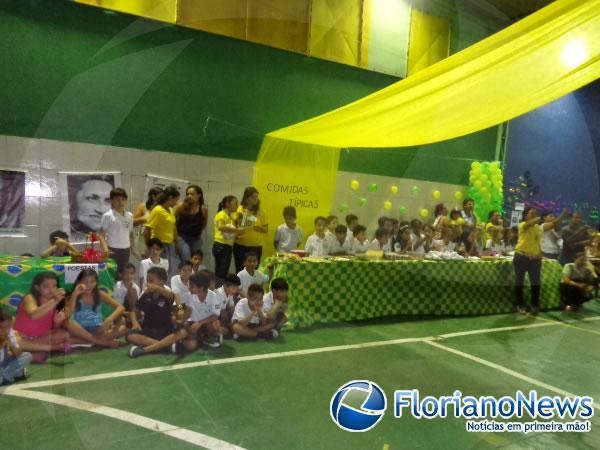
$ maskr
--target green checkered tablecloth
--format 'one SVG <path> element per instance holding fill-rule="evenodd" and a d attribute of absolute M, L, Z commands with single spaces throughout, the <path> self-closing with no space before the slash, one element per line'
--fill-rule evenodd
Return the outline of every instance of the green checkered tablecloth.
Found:
<path fill-rule="evenodd" d="M 29 293 L 32 281 L 36 274 L 46 271 L 51 271 L 57 274 L 59 277 L 61 287 L 65 287 L 65 264 L 71 263 L 71 257 L 60 257 L 40 258 L 20 257 L 9 255 L 0 255 L 0 307 L 7 308 L 13 312 L 26 294 Z M 112 260 L 108 260 L 107 262 L 98 264 L 100 288 L 107 291 L 110 295 L 113 289 L 116 270 L 116 263 Z"/>
<path fill-rule="evenodd" d="M 272 262 L 275 266 L 274 277 L 284 277 L 290 285 L 288 315 L 291 325 L 295 327 L 305 327 L 313 324 L 365 319 L 395 315 L 475 315 L 513 312 L 515 307 L 514 280 L 514 268 L 511 260 L 478 261 L 472 260 L 402 260 L 398 261 L 334 260 L 289 259 L 273 257 L 263 261 L 263 267 Z M 557 308 L 560 303 L 559 285 L 562 271 L 560 264 L 553 260 L 544 260 L 542 270 L 541 309 Z M 526 299 L 530 295 L 527 288 Z"/>

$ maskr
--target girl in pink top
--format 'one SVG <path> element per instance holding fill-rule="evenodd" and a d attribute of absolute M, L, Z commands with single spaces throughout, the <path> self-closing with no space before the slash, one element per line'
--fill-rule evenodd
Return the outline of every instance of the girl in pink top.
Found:
<path fill-rule="evenodd" d="M 57 311 L 57 306 L 65 299 L 65 291 L 58 288 L 58 277 L 53 272 L 43 272 L 35 276 L 33 280 L 30 293 L 24 297 L 18 308 L 17 315 L 14 325 L 19 345 L 23 351 L 33 352 L 33 361 L 40 363 L 45 361 L 48 351 L 68 351 L 70 347 L 68 332 L 61 328 L 68 316 L 64 310 Z"/>

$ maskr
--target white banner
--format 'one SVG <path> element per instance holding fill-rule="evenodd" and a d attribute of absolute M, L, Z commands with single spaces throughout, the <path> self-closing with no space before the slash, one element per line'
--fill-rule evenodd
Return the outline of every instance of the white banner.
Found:
<path fill-rule="evenodd" d="M 93 264 L 84 263 L 80 264 L 65 264 L 65 284 L 73 284 L 81 271 L 85 269 L 92 269 L 98 273 L 98 264 Z"/>
<path fill-rule="evenodd" d="M 121 172 L 59 172 L 59 187 L 62 198 L 63 220 L 64 231 L 69 234 L 71 243 L 80 243 L 85 242 L 89 232 L 99 232 L 102 215 L 111 208 L 110 197 L 110 191 L 115 187 L 121 187 Z"/>
<path fill-rule="evenodd" d="M 178 189 L 183 199 L 185 195 L 185 190 L 189 184 L 188 180 L 177 179 L 151 174 L 146 174 L 146 181 L 145 192 L 147 193 L 150 189 L 154 187 L 158 187 L 162 189 L 170 185 L 175 185 Z"/>
<path fill-rule="evenodd" d="M 24 236 L 25 214 L 25 172 L 16 170 L 0 170 L 0 235 L 9 236 L 14 236 L 19 235 Z"/>

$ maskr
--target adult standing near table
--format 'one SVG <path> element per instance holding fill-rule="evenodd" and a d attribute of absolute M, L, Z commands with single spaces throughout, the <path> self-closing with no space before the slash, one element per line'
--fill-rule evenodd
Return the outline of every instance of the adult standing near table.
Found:
<path fill-rule="evenodd" d="M 174 214 L 175 212 L 178 238 L 182 261 L 190 260 L 193 251 L 201 249 L 202 244 L 201 239 L 202 233 L 206 226 L 208 211 L 204 203 L 204 198 L 202 189 L 196 185 L 191 185 L 186 188 L 186 196 L 183 202 L 175 207 Z"/>
<path fill-rule="evenodd" d="M 240 272 L 244 267 L 244 257 L 246 253 L 251 251 L 256 253 L 260 264 L 265 236 L 268 231 L 268 227 L 267 218 L 264 212 L 260 207 L 259 194 L 258 190 L 254 186 L 250 186 L 245 188 L 240 206 L 238 208 L 235 219 L 236 226 L 245 230 L 242 234 L 237 235 L 233 249 L 234 258 L 237 272 Z"/>
<path fill-rule="evenodd" d="M 564 266 L 569 263 L 573 263 L 577 254 L 584 251 L 586 246 L 590 243 L 592 237 L 590 228 L 586 226 L 582 223 L 582 215 L 575 211 L 572 215 L 570 223 L 561 230 L 561 237 L 563 240 L 563 246 L 559 258 L 560 264 Z"/>
<path fill-rule="evenodd" d="M 525 276 L 528 272 L 531 286 L 531 300 L 532 314 L 537 315 L 539 311 L 541 280 L 541 269 L 542 261 L 541 240 L 543 232 L 556 226 L 559 221 L 557 217 L 554 221 L 545 222 L 540 226 L 540 219 L 538 212 L 535 208 L 526 208 L 523 212 L 523 220 L 518 227 L 518 241 L 515 250 L 513 262 L 515 270 L 515 286 L 517 309 L 519 313 L 526 314 L 524 298 L 524 284 Z"/>
<path fill-rule="evenodd" d="M 460 238 L 462 242 L 466 242 L 472 230 L 476 227 L 477 223 L 477 218 L 474 214 L 474 207 L 475 203 L 472 198 L 466 198 L 463 202 L 463 208 L 461 212 L 461 216 L 464 221 L 463 230 L 461 238 Z"/>
<path fill-rule="evenodd" d="M 151 211 L 148 219 L 144 227 L 144 235 L 147 241 L 152 238 L 157 238 L 163 243 L 163 257 L 167 258 L 169 263 L 169 275 L 171 276 L 178 272 L 178 262 L 177 253 L 181 253 L 178 245 L 177 236 L 176 219 L 173 210 L 180 197 L 179 189 L 174 185 L 170 185 L 164 189 L 157 199 L 157 203 Z"/>
<path fill-rule="evenodd" d="M 151 209 L 155 206 L 159 194 L 164 190 L 160 187 L 157 186 L 150 188 L 147 194 L 147 201 L 139 203 L 133 211 L 134 239 L 134 246 L 138 255 L 141 257 L 145 257 L 147 252 L 146 245 L 146 240 L 144 236 L 144 226 L 148 219 Z"/>

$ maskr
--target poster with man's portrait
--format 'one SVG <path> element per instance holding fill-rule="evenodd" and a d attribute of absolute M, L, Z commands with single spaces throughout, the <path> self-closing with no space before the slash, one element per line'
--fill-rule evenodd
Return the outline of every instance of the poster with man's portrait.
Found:
<path fill-rule="evenodd" d="M 100 232 L 102 215 L 111 208 L 110 191 L 115 187 L 121 187 L 121 176 L 120 172 L 100 173 L 83 173 L 61 172 L 58 177 L 63 200 L 63 222 L 64 230 L 69 234 L 71 243 L 80 243 L 85 241 L 89 232 Z"/>
<path fill-rule="evenodd" d="M 25 207 L 25 171 L 0 170 L 0 235 L 24 235 Z"/>

